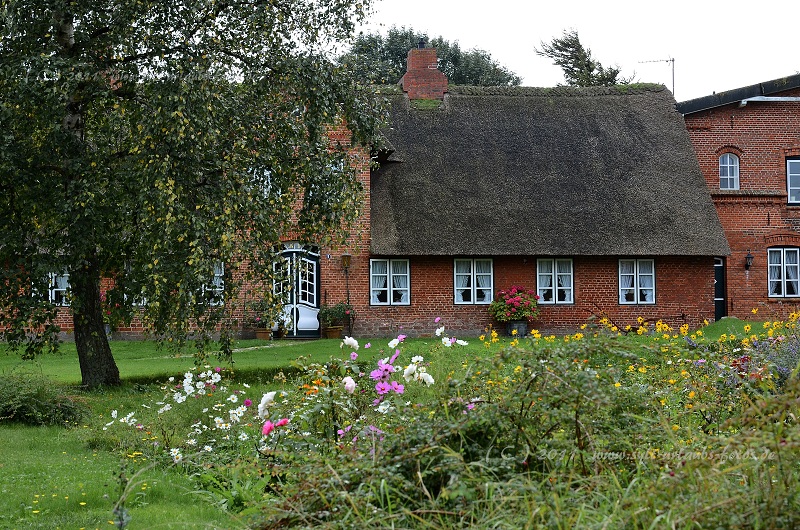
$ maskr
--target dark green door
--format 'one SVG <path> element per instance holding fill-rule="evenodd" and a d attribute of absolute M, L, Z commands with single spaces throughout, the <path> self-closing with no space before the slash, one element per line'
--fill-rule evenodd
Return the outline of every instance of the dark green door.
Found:
<path fill-rule="evenodd" d="M 723 258 L 715 258 L 715 290 L 714 294 L 715 308 L 715 320 L 719 321 L 723 317 L 727 316 L 727 310 L 725 276 L 725 263 Z"/>

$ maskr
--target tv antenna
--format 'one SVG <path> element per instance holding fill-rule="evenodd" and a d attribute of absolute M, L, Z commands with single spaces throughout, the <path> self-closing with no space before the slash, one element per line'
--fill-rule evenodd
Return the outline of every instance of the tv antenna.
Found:
<path fill-rule="evenodd" d="M 672 89 L 673 97 L 675 94 L 675 59 L 671 57 L 667 59 L 653 60 L 639 61 L 639 64 L 646 63 L 657 63 L 664 62 L 671 63 L 672 75 Z"/>

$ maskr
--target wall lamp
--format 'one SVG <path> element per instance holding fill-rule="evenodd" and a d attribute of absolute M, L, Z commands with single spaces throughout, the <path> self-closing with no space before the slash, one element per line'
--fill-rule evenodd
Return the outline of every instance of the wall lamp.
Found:
<path fill-rule="evenodd" d="M 341 258 L 341 262 L 343 270 L 346 272 L 349 270 L 351 263 L 352 255 L 346 252 L 342 254 Z"/>
<path fill-rule="evenodd" d="M 749 271 L 752 265 L 753 265 L 754 257 L 750 252 L 748 248 L 748 252 L 745 258 L 745 270 Z"/>

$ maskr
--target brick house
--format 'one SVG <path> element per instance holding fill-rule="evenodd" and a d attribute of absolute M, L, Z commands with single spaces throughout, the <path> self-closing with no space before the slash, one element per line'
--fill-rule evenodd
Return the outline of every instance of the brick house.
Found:
<path fill-rule="evenodd" d="M 375 156 L 378 165 L 366 183 L 369 199 L 358 245 L 323 254 L 321 285 L 331 303 L 349 296 L 357 314 L 352 333 L 362 336 L 391 335 L 400 331 L 411 335 L 430 334 L 435 317 L 442 317 L 449 330 L 475 334 L 492 322 L 486 310 L 496 291 L 518 283 L 539 292 L 542 311 L 534 326 L 544 330 L 574 329 L 593 315 L 605 314 L 620 325 L 634 324 L 638 317 L 694 326 L 714 316 L 714 259 L 730 252 L 681 116 L 670 93 L 661 86 L 597 88 L 449 87 L 432 48 L 410 50 L 407 73 L 399 83 L 402 89 L 386 95 L 390 103 L 390 122 Z M 344 253 L 351 255 L 345 286 L 335 256 Z"/>
<path fill-rule="evenodd" d="M 320 332 L 317 314 L 321 305 L 350 301 L 356 314 L 350 331 L 357 336 L 430 335 L 439 316 L 450 332 L 475 336 L 492 322 L 486 308 L 496 292 L 516 284 L 538 291 L 542 312 L 532 326 L 546 331 L 573 330 L 593 315 L 605 315 L 621 326 L 636 324 L 637 317 L 693 326 L 714 317 L 715 260 L 731 252 L 681 116 L 669 91 L 660 85 L 585 88 L 475 87 L 449 86 L 445 75 L 437 69 L 436 50 L 422 48 L 409 51 L 407 72 L 397 87 L 379 88 L 389 103 L 389 123 L 369 162 L 370 154 L 354 152 L 360 158 L 358 174 L 366 192 L 362 213 L 345 247 L 322 248 L 286 237 L 281 267 L 291 272 L 291 290 L 284 284 L 275 287 L 289 296 L 286 311 L 291 318 L 290 337 L 318 337 Z M 347 130 L 331 130 L 336 141 L 348 142 Z"/>
<path fill-rule="evenodd" d="M 731 249 L 731 255 L 716 257 L 718 286 L 716 316 L 747 317 L 753 308 L 761 308 L 768 315 L 783 317 L 800 305 L 800 177 L 800 74 L 677 103 L 676 109 L 682 113 L 702 171 Z"/>

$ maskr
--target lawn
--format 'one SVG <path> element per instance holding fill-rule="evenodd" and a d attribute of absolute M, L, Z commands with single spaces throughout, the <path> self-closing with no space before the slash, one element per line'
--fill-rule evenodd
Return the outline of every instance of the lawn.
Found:
<path fill-rule="evenodd" d="M 796 371 L 800 341 L 795 334 L 795 320 L 764 323 L 727 319 L 699 330 L 674 330 L 653 322 L 623 334 L 602 320 L 566 336 L 500 337 L 488 333 L 459 344 L 437 337 L 408 340 L 391 347 L 386 339 L 361 340 L 358 348 L 335 340 L 237 342 L 234 366 L 194 367 L 191 354 L 176 355 L 146 342 L 115 342 L 111 345 L 125 384 L 89 394 L 75 389 L 79 376 L 73 345 L 29 363 L 10 355 L 0 357 L 0 399 L 63 404 L 43 409 L 42 417 L 83 407 L 87 414 L 54 425 L 32 426 L 6 422 L 0 428 L 5 443 L 0 468 L 0 527 L 5 528 L 491 528 L 649 528 L 660 527 L 791 528 L 800 523 L 800 467 L 799 388 Z"/>

